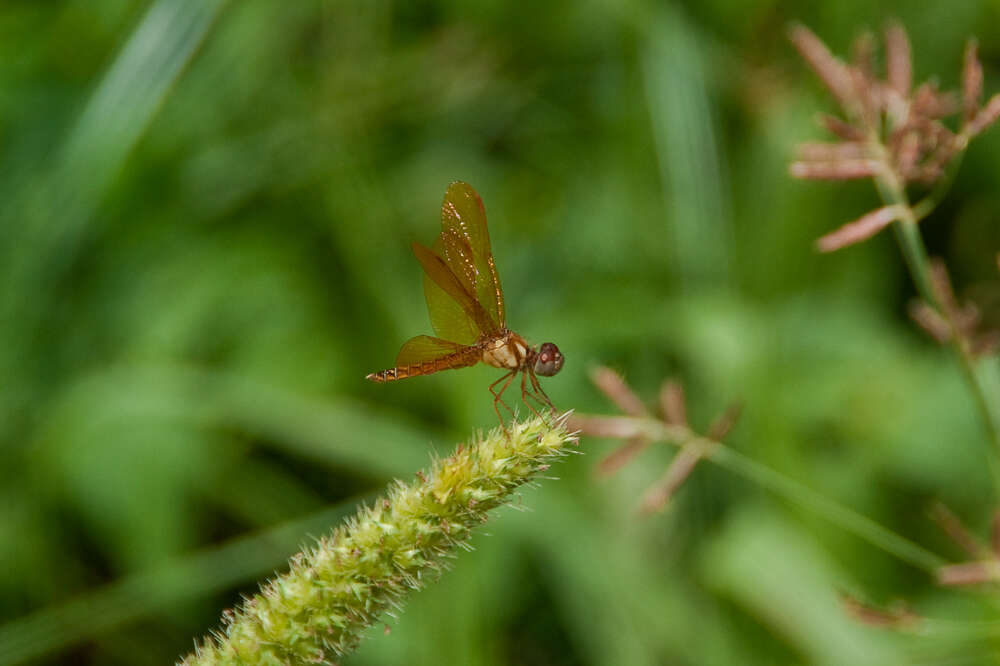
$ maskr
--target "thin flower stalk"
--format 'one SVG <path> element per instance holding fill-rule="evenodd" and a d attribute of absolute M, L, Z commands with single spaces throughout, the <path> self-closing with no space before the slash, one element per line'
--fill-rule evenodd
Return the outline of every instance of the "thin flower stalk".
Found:
<path fill-rule="evenodd" d="M 566 429 L 566 415 L 552 422 L 536 419 L 511 425 L 508 436 L 499 427 L 469 446 L 460 445 L 453 455 L 435 462 L 412 483 L 394 482 L 386 494 L 308 549 L 292 558 L 289 571 L 263 586 L 261 592 L 223 616 L 223 626 L 180 663 L 186 666 L 226 664 L 257 665 L 332 663 L 358 646 L 363 631 L 387 614 L 393 615 L 411 592 L 425 586 L 442 572 L 457 549 L 467 549 L 474 529 L 488 520 L 488 511 L 509 502 L 515 490 L 537 477 L 577 441 Z"/>
<path fill-rule="evenodd" d="M 934 271 L 917 225 L 918 219 L 902 188 L 886 182 L 879 182 L 879 189 L 885 202 L 899 207 L 903 214 L 901 219 L 893 228 L 911 276 L 923 301 L 939 315 L 945 323 L 949 341 L 971 390 L 985 430 L 996 452 L 1000 452 L 1000 398 L 991 388 L 991 383 L 981 373 L 974 351 L 975 343 L 967 339 L 963 326 L 942 300 L 941 296 L 935 288 Z M 990 457 L 989 462 L 995 483 L 1000 485 L 1000 469 L 995 457 Z"/>
<path fill-rule="evenodd" d="M 935 573 L 946 564 L 945 560 L 870 519 L 824 496 L 796 481 L 739 453 L 722 442 L 734 426 L 740 413 L 740 405 L 733 405 L 723 412 L 702 436 L 687 424 L 683 390 L 679 383 L 669 379 L 661 388 L 659 400 L 664 417 L 659 419 L 644 414 L 616 416 L 574 415 L 569 420 L 570 427 L 584 435 L 650 443 L 666 443 L 677 446 L 680 450 L 662 477 L 645 491 L 639 509 L 644 513 L 661 510 L 695 469 L 701 459 L 708 460 L 806 508 L 896 557 L 930 573 Z M 592 374 L 594 384 L 614 402 L 621 402 L 620 395 L 635 395 L 619 375 L 610 381 L 608 373 L 614 372 L 603 368 Z M 629 411 L 637 411 L 634 400 L 628 399 Z"/>
<path fill-rule="evenodd" d="M 740 453 L 724 444 L 696 434 L 687 428 L 668 424 L 653 418 L 590 416 L 579 415 L 572 418 L 573 427 L 590 436 L 623 438 L 644 437 L 653 442 L 661 442 L 697 450 L 699 456 L 807 509 L 897 558 L 930 573 L 934 573 L 946 563 L 944 559 L 894 532 L 869 518 L 830 499 L 795 480 Z"/>

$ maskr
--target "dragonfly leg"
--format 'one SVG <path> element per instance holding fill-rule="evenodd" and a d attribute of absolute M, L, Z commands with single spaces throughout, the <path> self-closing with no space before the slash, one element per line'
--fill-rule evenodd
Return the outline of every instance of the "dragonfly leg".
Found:
<path fill-rule="evenodd" d="M 529 398 L 533 399 L 541 405 L 544 406 L 542 402 L 534 392 L 534 386 L 535 382 L 533 381 L 531 391 L 527 388 L 526 381 L 529 374 L 532 378 L 534 380 L 534 375 L 527 370 L 522 373 L 521 386 L 522 401 L 539 419 L 543 418 L 539 411 L 533 406 L 529 400 Z"/>
<path fill-rule="evenodd" d="M 511 414 L 513 419 L 514 413 L 511 407 L 502 400 L 502 395 L 511 382 L 516 371 L 512 370 L 499 378 L 489 386 L 489 390 L 494 397 L 494 409 L 502 426 L 506 429 L 503 418 L 499 409 L 499 405 L 503 405 Z M 503 385 L 498 390 L 494 388 L 503 381 Z"/>
<path fill-rule="evenodd" d="M 557 410 L 542 388 L 534 372 L 530 372 L 530 380 L 532 385 L 534 397 L 541 403 L 547 406 L 552 414 L 555 414 Z"/>

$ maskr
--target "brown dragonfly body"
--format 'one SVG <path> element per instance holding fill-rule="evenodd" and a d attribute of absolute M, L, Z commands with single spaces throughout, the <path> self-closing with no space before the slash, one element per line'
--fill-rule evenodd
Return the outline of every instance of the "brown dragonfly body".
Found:
<path fill-rule="evenodd" d="M 417 336 L 406 342 L 398 354 L 395 367 L 367 375 L 367 379 L 377 382 L 386 382 L 484 363 L 508 372 L 490 386 L 498 418 L 503 422 L 498 406 L 503 404 L 501 396 L 516 375 L 521 372 L 522 401 L 537 414 L 529 399 L 553 409 L 552 404 L 540 386 L 536 375 L 551 376 L 561 370 L 564 357 L 553 342 L 532 348 L 523 337 L 506 328 L 504 299 L 490 246 L 484 207 L 477 193 L 468 184 L 457 182 L 448 187 L 442 207 L 442 230 L 432 249 L 414 242 L 413 251 L 425 271 L 424 289 L 432 324 L 439 337 Z"/>

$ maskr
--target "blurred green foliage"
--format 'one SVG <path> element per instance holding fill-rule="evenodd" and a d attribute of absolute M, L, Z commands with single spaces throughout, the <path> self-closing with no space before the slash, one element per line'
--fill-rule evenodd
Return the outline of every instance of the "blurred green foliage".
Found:
<path fill-rule="evenodd" d="M 788 20 L 802 20 L 843 54 L 853 35 L 897 15 L 911 31 L 917 76 L 955 84 L 965 37 L 979 37 L 988 94 L 1000 89 L 1000 11 L 996 3 L 732 2 L 519 3 L 428 1 L 9 0 L 0 7 L 0 614 L 0 663 L 167 664 L 218 622 L 218 614 L 358 502 L 495 419 L 486 387 L 496 373 L 483 367 L 382 386 L 363 382 L 365 373 L 388 366 L 404 338 L 430 331 L 410 240 L 432 241 L 441 197 L 451 179 L 472 182 L 485 200 L 512 328 L 535 341 L 555 340 L 567 356 L 566 369 L 544 385 L 557 406 L 595 413 L 611 410 L 586 380 L 589 366 L 610 363 L 650 400 L 666 375 L 685 381 L 694 423 L 704 424 L 732 398 L 747 404 L 732 445 L 953 560 L 963 556 L 926 518 L 929 502 L 943 500 L 983 535 L 996 502 L 988 472 L 989 449 L 953 359 L 915 332 L 903 313 L 912 291 L 889 235 L 827 257 L 814 254 L 812 239 L 874 206 L 871 186 L 792 183 L 784 167 L 797 141 L 821 137 L 810 116 L 833 107 L 783 38 Z M 940 589 L 925 575 L 719 469 L 701 465 L 665 515 L 640 520 L 634 510 L 642 489 L 662 472 L 671 452 L 653 449 L 610 481 L 593 478 L 594 463 L 615 444 L 585 440 L 583 452 L 523 499 L 531 513 L 503 511 L 438 585 L 416 596 L 389 635 L 376 631 L 348 664 L 537 664 L 994 663 L 1000 644 L 995 597 Z M 951 196 L 923 226 L 933 252 L 947 258 L 959 287 L 996 309 L 1000 134 L 994 130 L 972 146 Z M 902 598 L 919 613 L 950 619 L 919 635 L 898 635 L 855 624 L 836 605 L 841 590 L 882 605 Z"/>

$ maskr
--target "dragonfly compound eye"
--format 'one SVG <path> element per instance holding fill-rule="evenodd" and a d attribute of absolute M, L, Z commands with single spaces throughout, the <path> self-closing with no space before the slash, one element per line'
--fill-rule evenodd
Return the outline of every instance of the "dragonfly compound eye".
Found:
<path fill-rule="evenodd" d="M 543 376 L 552 376 L 558 373 L 561 369 L 564 362 L 564 358 L 557 346 L 553 343 L 544 343 L 540 347 L 536 357 L 534 370 L 536 374 Z"/>

